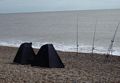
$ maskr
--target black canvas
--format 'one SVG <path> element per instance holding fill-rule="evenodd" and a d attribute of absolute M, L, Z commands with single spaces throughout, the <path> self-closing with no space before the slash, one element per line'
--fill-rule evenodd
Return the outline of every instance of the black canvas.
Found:
<path fill-rule="evenodd" d="M 20 44 L 22 45 L 20 46 L 16 55 L 13 62 L 15 63 L 22 64 L 31 64 L 32 60 L 33 61 L 35 54 L 32 48 L 32 43 L 22 43 L 24 44 Z"/>
<path fill-rule="evenodd" d="M 35 56 L 34 61 L 32 64 L 32 66 L 37 66 L 51 68 L 64 68 L 64 64 L 62 62 L 55 49 L 52 44 L 45 44 L 47 45 L 43 45 L 38 52 L 39 53 Z"/>

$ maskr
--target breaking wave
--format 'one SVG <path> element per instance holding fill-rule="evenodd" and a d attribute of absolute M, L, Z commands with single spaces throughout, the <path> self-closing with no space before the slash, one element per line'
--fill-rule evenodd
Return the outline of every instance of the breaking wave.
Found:
<path fill-rule="evenodd" d="M 54 46 L 56 50 L 64 51 L 71 52 L 76 52 L 76 45 L 72 44 L 74 45 L 70 44 L 66 44 L 64 43 L 60 44 L 55 42 L 52 42 L 52 43 Z M 0 40 L 0 46 L 6 46 L 15 47 L 19 47 L 22 43 L 26 42 L 30 42 L 29 41 L 15 40 Z M 91 45 L 89 45 L 79 44 L 79 52 L 88 53 L 92 52 L 91 51 Z M 96 46 L 94 52 L 95 53 L 106 54 L 107 52 L 107 48 L 103 47 Z M 50 42 L 40 42 L 32 41 L 32 47 L 35 48 L 39 48 L 43 45 L 48 43 Z M 118 55 L 116 56 L 120 55 L 120 48 L 114 47 L 113 54 L 114 55 Z"/>

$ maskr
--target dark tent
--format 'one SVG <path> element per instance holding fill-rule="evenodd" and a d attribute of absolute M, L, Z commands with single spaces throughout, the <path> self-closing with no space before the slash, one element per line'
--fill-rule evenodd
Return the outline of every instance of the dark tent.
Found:
<path fill-rule="evenodd" d="M 47 45 L 43 45 L 40 49 L 37 55 L 35 56 L 32 66 L 37 66 L 51 68 L 64 68 L 64 64 L 62 62 L 55 49 L 52 44 L 45 44 Z"/>
<path fill-rule="evenodd" d="M 20 46 L 16 55 L 13 62 L 20 64 L 31 64 L 32 60 L 33 61 L 35 54 L 32 48 L 32 43 L 22 43 L 24 44 L 20 44 L 22 45 Z"/>

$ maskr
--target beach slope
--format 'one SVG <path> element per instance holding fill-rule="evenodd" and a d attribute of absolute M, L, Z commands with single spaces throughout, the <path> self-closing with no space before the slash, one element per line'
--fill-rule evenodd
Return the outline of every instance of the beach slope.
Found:
<path fill-rule="evenodd" d="M 15 56 L 18 49 L 19 48 L 12 47 L 0 46 L 0 83 L 120 83 L 120 57 L 118 56 L 111 56 L 108 58 L 105 57 L 105 55 L 95 54 L 92 55 L 87 53 L 80 53 L 77 55 L 73 52 L 62 52 L 58 51 L 58 53 L 61 59 L 65 65 L 65 68 L 48 68 L 32 67 L 29 65 L 23 65 L 13 64 L 13 60 Z M 34 49 L 37 54 L 38 49 Z"/>

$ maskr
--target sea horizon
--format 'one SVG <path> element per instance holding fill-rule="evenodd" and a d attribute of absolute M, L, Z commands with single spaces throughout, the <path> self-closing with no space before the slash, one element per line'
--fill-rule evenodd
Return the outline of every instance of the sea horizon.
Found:
<path fill-rule="evenodd" d="M 34 11 L 29 11 L 15 12 L 8 12 L 0 13 L 1 14 L 24 14 L 37 13 L 49 13 L 62 12 L 79 12 L 83 11 L 81 12 L 88 11 L 109 11 L 114 10 L 112 11 L 120 10 L 120 8 L 112 8 L 114 9 L 111 8 L 109 9 L 82 9 L 84 10 L 80 9 L 82 10 L 78 9 L 74 9 L 64 10 L 48 10 Z"/>

